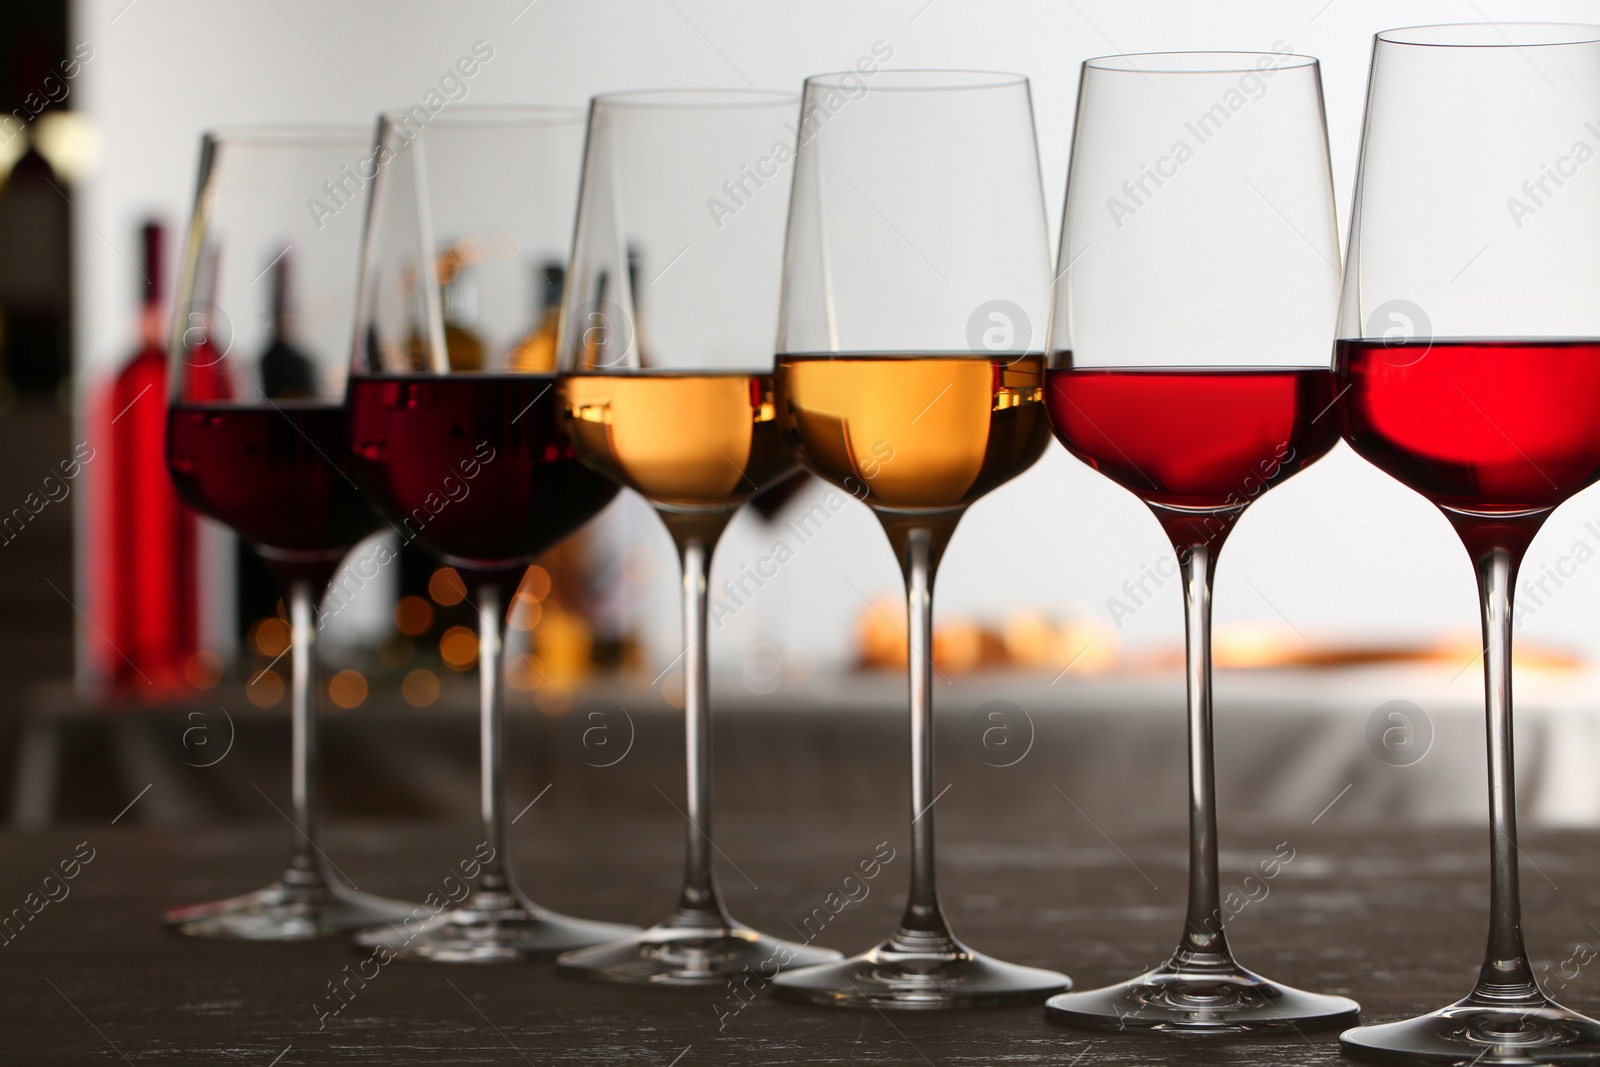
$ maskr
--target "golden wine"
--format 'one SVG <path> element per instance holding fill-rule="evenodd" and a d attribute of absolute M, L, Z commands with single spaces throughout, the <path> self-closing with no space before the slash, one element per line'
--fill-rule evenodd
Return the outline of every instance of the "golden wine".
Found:
<path fill-rule="evenodd" d="M 780 422 L 786 438 L 808 468 L 877 509 L 893 511 L 945 511 L 963 507 L 1033 465 L 1051 437 L 1044 401 L 1045 360 L 1041 354 L 996 358 L 965 355 L 901 355 L 788 355 L 779 357 L 775 383 Z"/>
<path fill-rule="evenodd" d="M 647 372 L 604 375 L 571 374 L 561 381 L 569 435 L 580 458 L 618 482 L 635 490 L 658 507 L 680 510 L 732 510 L 794 467 L 794 458 L 782 440 L 774 406 L 772 376 L 739 373 L 677 374 Z"/>

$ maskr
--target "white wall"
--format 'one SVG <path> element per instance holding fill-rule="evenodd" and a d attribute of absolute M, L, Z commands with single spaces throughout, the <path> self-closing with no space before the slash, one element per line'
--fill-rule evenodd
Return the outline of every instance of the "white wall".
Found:
<path fill-rule="evenodd" d="M 198 133 L 209 124 L 273 120 L 368 121 L 379 108 L 417 101 L 477 39 L 492 45 L 495 56 L 469 85 L 471 102 L 581 102 L 592 93 L 620 88 L 690 85 L 797 87 L 805 73 L 849 67 L 879 39 L 895 50 L 889 67 L 974 67 L 1023 71 L 1032 78 L 1052 227 L 1059 215 L 1080 59 L 1105 53 L 1179 49 L 1270 49 L 1277 41 L 1322 58 L 1341 221 L 1347 215 L 1372 31 L 1391 26 L 1491 18 L 1593 19 L 1594 4 L 1337 0 L 1236 0 L 1230 3 L 1003 0 L 505 0 L 443 4 L 421 0 L 77 0 L 72 38 L 94 46 L 73 98 L 98 124 L 106 144 L 102 167 L 76 191 L 79 367 L 102 371 L 125 349 L 132 309 L 135 221 L 152 211 L 179 222 L 193 188 Z M 1343 637 L 1419 636 L 1476 626 L 1470 567 L 1444 520 L 1416 497 L 1341 449 L 1337 453 L 1256 504 L 1221 556 L 1217 621 L 1288 622 L 1316 643 Z M 1075 604 L 1109 622 L 1105 600 L 1165 550 L 1157 525 L 1133 498 L 1053 447 L 1043 463 L 972 510 L 947 557 L 940 583 L 941 610 L 995 618 L 1024 605 L 1053 609 Z M 884 540 L 865 509 L 851 503 L 717 638 L 720 658 L 757 639 L 807 645 L 822 654 L 842 654 L 862 603 L 843 578 L 869 597 L 895 589 L 898 578 Z M 1590 564 L 1529 619 L 1524 638 L 1600 653 L 1600 565 Z M 1548 524 L 1527 561 L 1535 574 L 1585 536 L 1583 520 L 1600 520 L 1600 495 L 1591 490 Z M 1177 589 L 1170 582 L 1155 603 L 1125 621 L 1125 643 L 1176 642 L 1182 638 Z M 765 552 L 776 534 L 744 515 L 723 542 L 715 584 Z M 662 566 L 649 592 L 662 663 L 677 653 L 672 567 Z M 666 562 L 671 548 L 651 523 L 634 524 Z"/>

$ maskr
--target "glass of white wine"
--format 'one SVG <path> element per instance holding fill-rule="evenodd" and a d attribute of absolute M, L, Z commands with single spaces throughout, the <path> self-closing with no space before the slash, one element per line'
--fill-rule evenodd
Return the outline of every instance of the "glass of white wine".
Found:
<path fill-rule="evenodd" d="M 561 402 L 571 442 L 582 461 L 648 500 L 661 515 L 682 562 L 687 773 L 687 864 L 678 906 L 669 918 L 635 937 L 562 955 L 557 966 L 570 973 L 619 983 L 713 985 L 748 968 L 760 974 L 839 959 L 837 952 L 777 940 L 742 926 L 730 918 L 718 895 L 712 871 L 710 730 L 707 672 L 708 577 L 713 548 L 734 513 L 757 493 L 794 471 L 794 459 L 782 440 L 774 406 L 771 350 L 794 136 L 789 128 L 798 100 L 792 93 L 733 90 L 679 90 L 601 95 L 592 102 L 578 218 L 560 329 Z"/>
<path fill-rule="evenodd" d="M 879 518 L 902 569 L 907 590 L 911 765 L 909 901 L 898 928 L 887 942 L 843 962 L 779 975 L 774 991 L 785 998 L 854 1007 L 944 1009 L 1040 1001 L 1070 985 L 1061 973 L 994 960 L 963 945 L 950 932 L 935 889 L 934 849 L 932 588 L 938 561 L 968 506 L 1033 465 L 1049 442 L 1042 347 L 1051 280 L 1051 263 L 1028 80 L 1017 75 L 959 71 L 879 71 L 866 90 L 855 74 L 823 75 L 807 79 L 785 257 L 775 386 L 779 421 L 799 458 L 816 474 L 865 502 Z"/>

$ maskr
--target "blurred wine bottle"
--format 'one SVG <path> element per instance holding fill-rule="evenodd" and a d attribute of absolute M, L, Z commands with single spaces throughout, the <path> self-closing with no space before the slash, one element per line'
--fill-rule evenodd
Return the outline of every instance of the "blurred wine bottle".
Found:
<path fill-rule="evenodd" d="M 557 332 L 565 281 L 565 267 L 559 262 L 546 261 L 536 268 L 535 283 L 539 298 L 532 327 L 525 337 L 514 346 L 507 358 L 508 370 L 527 373 L 551 373 L 555 372 L 558 338 Z"/>
<path fill-rule="evenodd" d="M 195 517 L 178 503 L 166 466 L 165 443 L 168 385 L 163 306 L 163 228 L 154 221 L 143 226 L 144 265 L 137 348 L 116 376 L 99 407 L 100 437 L 108 449 L 101 533 L 92 546 L 91 578 L 104 593 L 106 648 L 102 650 L 103 674 L 114 696 L 144 699 L 166 697 L 190 685 L 214 683 L 198 653 L 198 595 Z"/>
<path fill-rule="evenodd" d="M 758 493 L 750 502 L 752 508 L 767 524 L 775 521 L 787 504 L 809 484 L 811 477 L 810 473 L 801 467 Z"/>
<path fill-rule="evenodd" d="M 480 371 L 484 369 L 486 345 L 476 331 L 478 315 L 478 292 L 473 270 L 475 255 L 463 242 L 448 249 L 438 257 L 436 268 L 439 280 L 446 351 L 451 368 L 456 371 Z"/>
<path fill-rule="evenodd" d="M 268 399 L 309 399 L 318 394 L 313 360 L 293 344 L 290 281 L 291 261 L 287 249 L 271 263 L 271 333 L 269 342 L 260 359 L 261 388 Z"/>

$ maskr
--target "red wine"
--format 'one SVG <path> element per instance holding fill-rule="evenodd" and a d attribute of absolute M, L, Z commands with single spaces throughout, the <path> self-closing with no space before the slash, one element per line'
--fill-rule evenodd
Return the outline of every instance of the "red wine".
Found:
<path fill-rule="evenodd" d="M 1486 516 L 1548 511 L 1600 477 L 1600 339 L 1437 340 L 1388 344 L 1380 340 L 1342 340 L 1337 344 L 1340 384 L 1346 391 L 1338 404 L 1347 438 L 1358 454 L 1445 509 Z"/>
<path fill-rule="evenodd" d="M 477 373 L 448 376 L 418 375 L 353 376 L 348 384 L 349 434 L 358 481 L 408 540 L 413 538 L 453 565 L 480 570 L 502 570 L 527 563 L 598 513 L 616 494 L 618 486 L 578 461 L 559 417 L 561 394 L 554 375 Z"/>
<path fill-rule="evenodd" d="M 341 406 L 324 402 L 284 400 L 256 405 L 219 404 L 174 406 L 168 418 L 167 463 L 180 497 L 189 505 L 229 526 L 271 560 L 302 557 L 336 561 L 380 524 L 341 465 L 346 454 L 345 415 Z"/>
<path fill-rule="evenodd" d="M 1071 357 L 1059 354 L 1045 384 L 1047 407 L 1055 434 L 1071 452 L 1151 505 L 1173 541 L 1192 544 L 1217 540 L 1255 497 L 1322 457 L 1338 440 L 1338 421 L 1332 411 L 1334 378 L 1324 369 L 1276 368 L 1062 368 Z"/>

